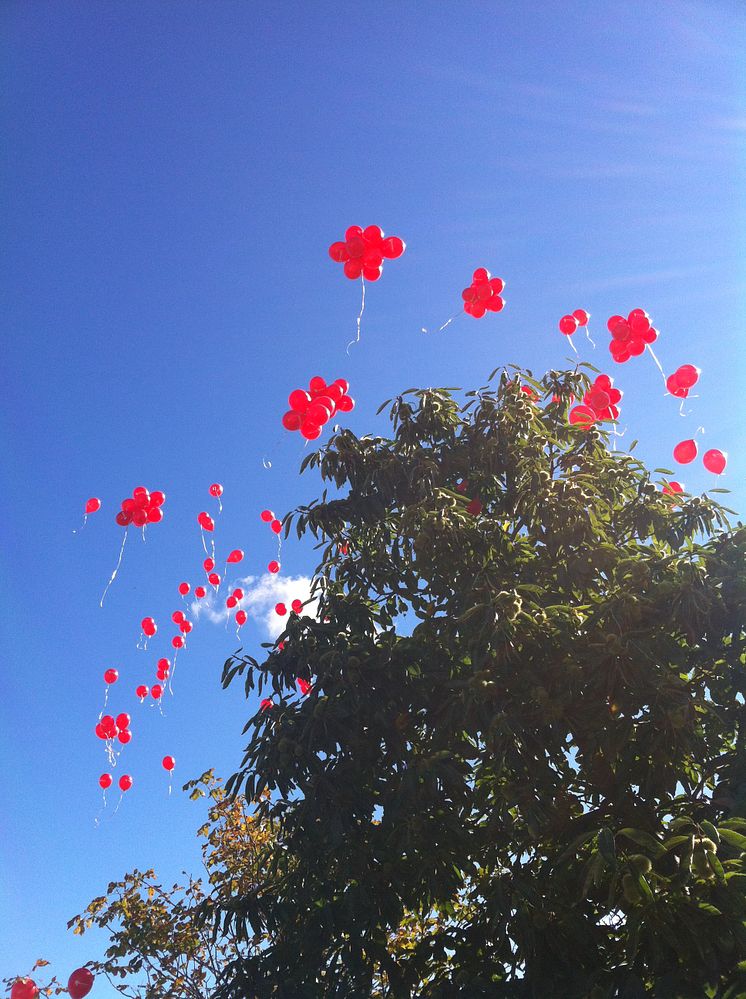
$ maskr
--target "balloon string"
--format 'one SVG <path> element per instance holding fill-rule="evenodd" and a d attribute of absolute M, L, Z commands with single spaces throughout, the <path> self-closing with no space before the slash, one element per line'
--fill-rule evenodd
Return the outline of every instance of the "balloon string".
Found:
<path fill-rule="evenodd" d="M 117 575 L 121 564 L 128 533 L 128 528 L 125 528 L 124 536 L 120 550 L 118 560 L 115 568 L 106 586 L 100 601 L 100 607 L 102 608 L 105 597 L 110 587 Z"/>
<path fill-rule="evenodd" d="M 117 763 L 117 758 L 115 753 L 112 747 L 111 740 L 107 739 L 105 744 L 106 748 L 107 757 L 109 764 L 112 768 L 115 768 Z"/>
<path fill-rule="evenodd" d="M 435 331 L 436 334 L 444 330 L 461 315 L 464 314 L 460 311 L 455 313 L 448 319 Z M 422 326 L 421 331 L 424 334 L 429 334 L 430 330 Z"/>
<path fill-rule="evenodd" d="M 268 470 L 272 468 L 272 462 L 268 458 L 264 457 L 262 459 L 262 464 L 264 468 Z"/>
<path fill-rule="evenodd" d="M 209 557 L 209 553 L 205 541 L 203 529 L 200 524 L 200 534 L 203 547 L 205 555 Z"/>
<path fill-rule="evenodd" d="M 121 791 L 119 800 L 115 809 L 113 815 L 116 815 L 122 802 L 124 796 L 124 792 L 122 792 Z"/>
<path fill-rule="evenodd" d="M 567 337 L 567 338 L 572 348 L 576 355 L 577 357 L 578 355 L 578 351 L 573 341 L 573 339 L 572 335 L 571 335 Z"/>
<path fill-rule="evenodd" d="M 88 516 L 89 515 L 84 513 L 83 521 L 80 529 L 73 529 L 72 533 L 77 534 L 78 532 L 83 530 L 83 529 L 86 525 L 88 517 Z"/>
<path fill-rule="evenodd" d="M 361 308 L 356 320 L 357 328 L 356 338 L 349 342 L 346 349 L 346 352 L 349 356 L 349 349 L 352 345 L 360 342 L 361 334 L 361 323 L 365 307 L 365 280 L 363 276 L 361 276 L 362 289 L 361 304 Z"/>
<path fill-rule="evenodd" d="M 590 335 L 587 325 L 583 327 L 585 335 L 590 343 L 594 349 L 596 348 L 596 344 Z"/>
<path fill-rule="evenodd" d="M 646 344 L 646 348 L 649 352 L 659 370 L 661 375 L 663 379 L 664 384 L 667 388 L 666 377 L 664 371 L 660 362 L 651 347 L 650 344 Z"/>
<path fill-rule="evenodd" d="M 105 698 L 103 708 L 99 715 L 99 721 L 100 721 L 106 708 L 108 703 L 109 689 L 108 683 L 105 688 Z"/>

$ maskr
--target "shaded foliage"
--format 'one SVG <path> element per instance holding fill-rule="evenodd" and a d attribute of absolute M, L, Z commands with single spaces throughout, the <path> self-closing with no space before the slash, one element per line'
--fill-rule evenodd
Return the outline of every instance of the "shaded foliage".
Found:
<path fill-rule="evenodd" d="M 243 768 L 227 783 L 230 792 L 262 797 L 257 816 L 274 826 L 260 861 L 262 881 L 202 916 L 222 931 L 266 937 L 267 945 L 233 959 L 218 982 L 217 997 L 365 997 L 689 997 L 746 995 L 746 757 L 744 750 L 746 671 L 746 528 L 730 529 L 723 510 L 710 497 L 664 496 L 641 461 L 610 449 L 607 432 L 569 427 L 566 402 L 586 389 L 587 377 L 579 371 L 533 378 L 507 371 L 459 403 L 450 389 L 411 390 L 390 403 L 392 437 L 358 437 L 344 429 L 303 462 L 327 483 L 322 497 L 286 519 L 286 530 L 317 538 L 322 560 L 313 580 L 319 618 L 292 615 L 281 639 L 261 663 L 245 655 L 228 660 L 223 678 L 274 697 L 274 707 L 251 717 Z M 314 681 L 308 697 L 297 696 L 296 677 Z"/>

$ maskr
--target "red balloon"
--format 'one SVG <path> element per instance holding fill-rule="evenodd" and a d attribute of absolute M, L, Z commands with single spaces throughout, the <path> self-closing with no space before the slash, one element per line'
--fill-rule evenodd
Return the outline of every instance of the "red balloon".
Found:
<path fill-rule="evenodd" d="M 381 251 L 384 257 L 391 259 L 396 259 L 402 255 L 406 248 L 406 244 L 397 236 L 391 236 L 384 239 L 381 246 Z"/>
<path fill-rule="evenodd" d="M 342 390 L 342 394 L 348 394 L 350 386 L 348 381 L 342 378 L 338 378 L 334 384 L 339 386 Z"/>
<path fill-rule="evenodd" d="M 578 426 L 582 429 L 588 429 L 596 421 L 596 414 L 590 406 L 584 405 L 579 405 L 574 407 L 569 414 L 569 420 L 570 424 Z"/>
<path fill-rule="evenodd" d="M 163 511 L 158 507 L 151 507 L 147 512 L 147 523 L 156 523 L 160 522 L 163 518 Z"/>
<path fill-rule="evenodd" d="M 187 634 L 191 632 L 193 626 L 191 622 L 187 618 L 179 624 L 180 631 L 184 634 Z"/>
<path fill-rule="evenodd" d="M 157 679 L 162 682 L 168 680 L 169 675 L 169 671 L 167 670 L 158 669 L 156 673 Z"/>
<path fill-rule="evenodd" d="M 685 389 L 689 389 L 697 383 L 701 370 L 690 364 L 686 364 L 680 366 L 674 374 L 674 376 L 679 386 Z"/>
<path fill-rule="evenodd" d="M 108 668 L 104 673 L 104 680 L 107 685 L 115 683 L 118 679 L 119 674 L 117 670 L 113 668 Z"/>
<path fill-rule="evenodd" d="M 218 499 L 223 493 L 223 486 L 219 483 L 215 482 L 210 485 L 209 490 L 210 495 Z"/>
<path fill-rule="evenodd" d="M 194 592 L 196 599 L 203 599 L 206 595 L 206 591 L 205 587 L 201 586 L 196 586 Z"/>
<path fill-rule="evenodd" d="M 296 678 L 296 682 L 302 695 L 305 696 L 311 691 L 312 685 L 309 681 L 299 677 L 300 678 Z"/>
<path fill-rule="evenodd" d="M 301 436 L 308 440 L 315 440 L 321 435 L 321 427 L 313 422 L 306 421 L 301 424 L 300 430 Z"/>
<path fill-rule="evenodd" d="M 244 625 L 247 620 L 247 614 L 245 610 L 240 610 L 235 614 L 235 619 L 239 627 Z"/>
<path fill-rule="evenodd" d="M 155 683 L 151 688 L 150 694 L 153 699 L 157 700 L 161 698 L 163 693 L 163 689 L 161 685 Z"/>
<path fill-rule="evenodd" d="M 68 981 L 68 991 L 72 999 L 82 999 L 90 993 L 95 978 L 88 968 L 81 967 L 73 971 Z"/>
<path fill-rule="evenodd" d="M 282 418 L 282 424 L 285 429 L 292 432 L 296 431 L 300 428 L 302 421 L 302 416 L 297 412 L 292 410 L 285 413 Z"/>
<path fill-rule="evenodd" d="M 572 315 L 564 315 L 559 321 L 559 329 L 563 334 L 568 335 L 574 334 L 578 327 L 578 320 Z"/>
<path fill-rule="evenodd" d="M 170 773 L 174 770 L 176 762 L 173 756 L 168 755 L 163 758 L 162 763 L 163 768 Z"/>
<path fill-rule="evenodd" d="M 138 486 L 133 491 L 133 499 L 136 506 L 144 508 L 147 508 L 150 502 L 150 493 L 144 486 Z"/>
<path fill-rule="evenodd" d="M 85 510 L 86 514 L 91 514 L 98 511 L 101 506 L 101 500 L 95 497 L 93 497 L 88 499 L 85 506 Z"/>
<path fill-rule="evenodd" d="M 133 780 L 131 776 L 124 774 L 119 778 L 118 785 L 122 792 L 128 791 L 133 785 Z"/>
<path fill-rule="evenodd" d="M 110 715 L 103 715 L 100 720 L 100 724 L 105 731 L 110 732 L 108 731 L 116 732 L 116 727 L 114 718 Z"/>
<path fill-rule="evenodd" d="M 141 625 L 143 633 L 148 637 L 153 637 L 157 631 L 157 625 L 152 617 L 147 617 L 142 620 Z"/>
<path fill-rule="evenodd" d="M 274 518 L 270 525 L 271 530 L 276 534 L 281 533 L 282 529 L 282 524 L 280 520 Z"/>
<path fill-rule="evenodd" d="M 116 514 L 115 519 L 116 523 L 121 526 L 128 526 L 132 521 L 132 515 L 123 511 L 121 511 Z"/>
<path fill-rule="evenodd" d="M 238 563 L 242 561 L 244 557 L 244 554 L 243 550 L 238 549 L 231 551 L 227 559 L 227 563 Z"/>
<path fill-rule="evenodd" d="M 207 512 L 203 511 L 198 515 L 198 522 L 203 530 L 210 532 L 214 531 L 214 523 L 210 515 Z"/>
<path fill-rule="evenodd" d="M 345 262 L 348 258 L 346 243 L 338 241 L 331 244 L 328 251 L 330 258 L 336 262 Z"/>
<path fill-rule="evenodd" d="M 208 557 L 203 562 L 203 566 L 204 570 L 208 573 L 213 571 L 215 567 L 215 563 L 213 559 Z"/>
<path fill-rule="evenodd" d="M 100 722 L 95 726 L 95 733 L 97 737 L 103 741 L 108 738 L 106 730 Z"/>
<path fill-rule="evenodd" d="M 353 399 L 349 396 L 345 394 L 339 401 L 338 405 L 338 409 L 342 412 L 349 412 L 354 409 L 355 403 Z"/>
<path fill-rule="evenodd" d="M 669 393 L 673 396 L 681 398 L 684 398 L 688 396 L 688 388 L 681 385 L 677 378 L 677 374 L 675 373 L 668 376 L 666 380 L 666 386 Z"/>
<path fill-rule="evenodd" d="M 288 403 L 290 410 L 299 413 L 303 413 L 308 407 L 311 401 L 311 395 L 307 392 L 301 389 L 296 389 L 291 392 L 288 398 Z"/>
<path fill-rule="evenodd" d="M 232 595 L 238 600 L 242 600 L 244 596 L 244 591 L 240 588 L 235 588 Z"/>
<path fill-rule="evenodd" d="M 689 463 L 695 459 L 698 452 L 697 445 L 694 439 L 690 439 L 679 442 L 674 448 L 673 457 L 678 463 L 685 464 Z"/>
<path fill-rule="evenodd" d="M 112 777 L 109 773 L 105 773 L 100 775 L 99 779 L 99 783 L 102 789 L 108 789 L 111 785 L 113 781 Z"/>
<path fill-rule="evenodd" d="M 274 515 L 271 510 L 265 509 L 260 513 L 260 518 L 263 522 L 270 523 L 274 519 Z"/>
<path fill-rule="evenodd" d="M 291 608 L 295 614 L 300 614 L 303 609 L 303 603 L 300 599 L 296 599 L 292 601 Z"/>
<path fill-rule="evenodd" d="M 270 573 L 275 574 L 279 572 L 281 567 L 279 562 L 275 560 L 271 560 L 268 564 L 267 568 Z"/>
<path fill-rule="evenodd" d="M 586 310 L 580 309 L 575 309 L 572 314 L 573 318 L 577 321 L 578 326 L 583 327 L 587 325 L 589 321 L 590 315 Z"/>
<path fill-rule="evenodd" d="M 326 388 L 326 381 L 320 376 L 313 376 L 309 382 L 309 391 L 313 397 L 314 396 L 322 394 Z"/>
<path fill-rule="evenodd" d="M 171 618 L 173 623 L 178 624 L 184 621 L 185 617 L 183 612 L 179 610 L 175 610 L 172 614 Z"/>
<path fill-rule="evenodd" d="M 237 606 L 238 601 L 234 595 L 230 595 L 226 600 L 226 606 L 231 609 Z"/>
<path fill-rule="evenodd" d="M 481 501 L 477 498 L 475 498 L 467 505 L 466 510 L 469 514 L 473 516 L 477 516 L 481 513 L 482 509 L 482 505 Z"/>
<path fill-rule="evenodd" d="M 122 729 L 118 734 L 118 740 L 122 745 L 126 744 L 130 742 L 132 737 L 132 734 L 129 729 Z"/>
<path fill-rule="evenodd" d="M 136 696 L 142 700 L 147 697 L 149 692 L 149 688 L 145 685 L 139 685 L 136 689 Z"/>
<path fill-rule="evenodd" d="M 10 999 L 38 999 L 39 993 L 39 989 L 31 978 L 18 978 L 11 988 Z"/>
<path fill-rule="evenodd" d="M 131 721 L 130 715 L 126 713 L 120 713 L 116 719 L 116 725 L 119 730 L 124 730 L 129 728 Z"/>
<path fill-rule="evenodd" d="M 278 603 L 275 607 L 275 611 L 278 616 L 283 616 L 287 614 L 287 609 L 284 603 Z"/>
<path fill-rule="evenodd" d="M 673 480 L 663 485 L 662 490 L 663 494 L 669 495 L 673 495 L 678 494 L 683 492 L 683 486 L 678 482 Z"/>
<path fill-rule="evenodd" d="M 361 276 L 363 267 L 361 261 L 358 259 L 348 259 L 343 266 L 345 276 L 352 280 L 359 278 Z"/>
<path fill-rule="evenodd" d="M 183 582 L 179 584 L 178 590 L 181 595 L 187 595 L 190 591 L 190 584 L 186 582 Z"/>
<path fill-rule="evenodd" d="M 727 454 L 717 449 L 710 449 L 703 455 L 703 464 L 707 470 L 715 474 L 720 475 L 725 470 L 727 463 Z"/>
<path fill-rule="evenodd" d="M 264 698 L 260 703 L 260 711 L 264 712 L 270 709 L 273 705 L 273 701 L 268 698 Z"/>
<path fill-rule="evenodd" d="M 173 648 L 179 649 L 184 646 L 184 640 L 181 635 L 177 635 L 172 638 L 171 643 Z"/>
<path fill-rule="evenodd" d="M 218 573 L 213 572 L 208 575 L 208 580 L 210 584 L 216 587 L 220 584 L 220 577 Z"/>
<path fill-rule="evenodd" d="M 166 497 L 164 492 L 158 490 L 154 491 L 150 494 L 150 502 L 151 506 L 156 507 L 162 506 L 165 501 Z"/>

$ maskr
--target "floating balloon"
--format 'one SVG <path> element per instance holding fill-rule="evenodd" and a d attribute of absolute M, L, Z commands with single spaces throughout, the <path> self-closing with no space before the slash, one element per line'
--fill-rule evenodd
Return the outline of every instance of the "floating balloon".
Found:
<path fill-rule="evenodd" d="M 280 564 L 277 560 L 273 560 L 268 563 L 268 571 L 273 574 L 279 573 L 281 567 Z"/>
<path fill-rule="evenodd" d="M 703 463 L 705 468 L 709 471 L 718 475 L 722 474 L 726 467 L 727 463 L 727 454 L 717 449 L 710 449 L 703 455 Z"/>
<path fill-rule="evenodd" d="M 215 482 L 210 485 L 209 490 L 210 495 L 215 498 L 220 498 L 223 493 L 223 488 L 222 484 Z"/>
<path fill-rule="evenodd" d="M 570 424 L 578 426 L 582 429 L 588 429 L 596 422 L 596 415 L 594 411 L 590 406 L 584 405 L 577 405 L 571 409 L 568 417 Z"/>
<path fill-rule="evenodd" d="M 302 612 L 303 608 L 303 602 L 298 599 L 294 599 L 291 604 L 291 608 L 294 613 L 298 615 Z"/>
<path fill-rule="evenodd" d="M 694 386 L 698 381 L 700 373 L 700 369 L 690 364 L 684 364 L 679 367 L 674 374 L 677 382 L 683 388 L 688 389 Z"/>
<path fill-rule="evenodd" d="M 193 627 L 192 623 L 187 619 L 186 619 L 180 623 L 179 627 L 182 634 L 189 634 Z"/>
<path fill-rule="evenodd" d="M 560 332 L 565 335 L 570 336 L 574 334 L 580 325 L 574 315 L 565 315 L 560 319 L 558 324 Z"/>
<path fill-rule="evenodd" d="M 280 534 L 282 530 L 282 523 L 277 518 L 271 522 L 270 527 L 274 534 Z"/>
<path fill-rule="evenodd" d="M 597 376 L 591 387 L 585 394 L 583 400 L 584 406 L 589 408 L 593 411 L 595 419 L 601 421 L 618 419 L 619 415 L 618 405 L 622 397 L 622 392 L 613 387 L 613 379 L 605 373 Z"/>
<path fill-rule="evenodd" d="M 686 464 L 691 462 L 696 458 L 698 451 L 696 442 L 693 438 L 679 442 L 673 449 L 673 456 L 676 461 L 681 464 Z"/>
<path fill-rule="evenodd" d="M 118 732 L 117 737 L 119 742 L 124 745 L 129 743 L 132 738 L 132 732 L 128 729 L 124 729 Z"/>
<path fill-rule="evenodd" d="M 275 611 L 278 616 L 283 616 L 287 614 L 287 609 L 284 603 L 276 603 Z"/>
<path fill-rule="evenodd" d="M 261 512 L 260 517 L 263 522 L 270 523 L 274 518 L 274 513 L 270 510 L 266 509 Z"/>
<path fill-rule="evenodd" d="M 235 549 L 228 555 L 227 562 L 230 563 L 238 563 L 242 561 L 244 557 L 244 553 L 243 550 Z"/>
<path fill-rule="evenodd" d="M 82 999 L 89 994 L 93 986 L 94 981 L 94 977 L 90 970 L 84 967 L 74 970 L 68 981 L 68 993 L 72 999 Z"/>
<path fill-rule="evenodd" d="M 154 684 L 151 688 L 151 696 L 154 700 L 158 700 L 162 697 L 163 691 L 163 687 L 159 684 Z"/>
<path fill-rule="evenodd" d="M 203 511 L 198 514 L 197 520 L 200 526 L 203 530 L 210 532 L 214 531 L 214 522 L 211 516 L 207 512 Z"/>
<path fill-rule="evenodd" d="M 238 601 L 242 600 L 244 596 L 244 591 L 240 588 L 236 588 L 233 592 L 233 597 Z"/>
<path fill-rule="evenodd" d="M 133 491 L 132 496 L 122 501 L 120 511 L 115 518 L 120 525 L 126 526 L 130 523 L 143 527 L 147 523 L 156 523 L 162 519 L 163 513 L 161 509 L 166 497 L 162 491 L 155 491 L 151 493 L 144 487 L 138 486 Z"/>
<path fill-rule="evenodd" d="M 148 686 L 144 685 L 139 685 L 136 689 L 136 696 L 142 701 L 148 696 L 149 692 Z"/>
<path fill-rule="evenodd" d="M 631 356 L 637 356 L 643 353 L 646 347 L 655 342 L 659 333 L 652 326 L 648 315 L 641 309 L 634 309 L 629 313 L 627 318 L 617 315 L 610 317 L 607 323 L 607 327 L 612 335 L 609 347 L 612 356 L 617 363 L 626 363 Z"/>
<path fill-rule="evenodd" d="M 404 242 L 397 236 L 385 237 L 379 226 L 368 226 L 364 229 L 358 226 L 350 226 L 345 233 L 345 240 L 332 243 L 329 248 L 329 255 L 334 262 L 343 263 L 345 276 L 354 280 L 362 276 L 365 280 L 376 281 L 381 276 L 384 259 L 395 259 L 402 255 L 406 247 Z"/>
<path fill-rule="evenodd" d="M 246 624 L 248 617 L 246 611 L 240 609 L 235 616 L 236 623 L 240 627 Z"/>
<path fill-rule="evenodd" d="M 101 500 L 95 497 L 92 497 L 87 500 L 85 507 L 85 514 L 88 515 L 98 511 L 101 507 Z"/>
<path fill-rule="evenodd" d="M 39 989 L 31 978 L 18 978 L 12 987 L 10 994 L 10 999 L 38 999 L 39 993 Z"/>
<path fill-rule="evenodd" d="M 203 566 L 206 573 L 213 571 L 215 567 L 215 563 L 213 559 L 208 556 L 203 562 Z"/>
<path fill-rule="evenodd" d="M 671 480 L 662 487 L 663 494 L 668 495 L 675 495 L 683 492 L 683 486 L 679 482 Z"/>
<path fill-rule="evenodd" d="M 143 633 L 148 637 L 153 637 L 157 631 L 157 626 L 155 620 L 151 617 L 147 617 L 142 620 L 141 625 Z"/>
<path fill-rule="evenodd" d="M 176 762 L 173 756 L 168 755 L 163 758 L 162 763 L 163 768 L 169 773 L 173 771 L 175 767 Z"/>
<path fill-rule="evenodd" d="M 196 586 L 194 592 L 195 597 L 198 599 L 203 599 L 206 595 L 206 591 L 205 587 L 201 586 Z"/>
<path fill-rule="evenodd" d="M 319 376 L 314 376 L 309 383 L 309 390 L 296 389 L 288 396 L 289 411 L 282 417 L 282 424 L 288 431 L 298 431 L 307 440 L 313 440 L 319 437 L 324 426 L 338 410 L 342 412 L 350 412 L 354 407 L 354 401 L 348 396 L 349 384 L 342 378 L 329 385 Z M 266 510 L 262 512 L 262 519 L 268 522 L 274 520 L 271 511 Z"/>
<path fill-rule="evenodd" d="M 675 373 L 668 376 L 666 380 L 666 387 L 670 395 L 680 398 L 686 398 L 688 395 L 688 388 L 681 385 L 678 381 Z"/>
<path fill-rule="evenodd" d="M 585 310 L 581 309 L 577 309 L 573 311 L 572 316 L 576 321 L 578 326 L 583 327 L 587 326 L 591 315 Z"/>
<path fill-rule="evenodd" d="M 230 595 L 226 600 L 226 607 L 231 609 L 237 606 L 238 601 L 234 595 Z"/>
<path fill-rule="evenodd" d="M 184 640 L 181 635 L 177 635 L 172 638 L 171 643 L 174 648 L 178 649 L 183 648 L 184 644 Z"/>
<path fill-rule="evenodd" d="M 190 591 L 190 584 L 187 582 L 183 582 L 179 584 L 178 591 L 182 596 L 186 596 Z"/>
<path fill-rule="evenodd" d="M 220 577 L 218 573 L 213 572 L 208 575 L 208 580 L 210 584 L 217 588 L 220 583 Z"/>
<path fill-rule="evenodd" d="M 110 685 L 117 682 L 119 675 L 117 670 L 113 668 L 109 668 L 104 672 L 103 677 L 106 684 Z"/>
<path fill-rule="evenodd" d="M 118 785 L 121 791 L 124 792 L 128 791 L 133 785 L 133 780 L 130 775 L 124 774 L 119 778 Z"/>
<path fill-rule="evenodd" d="M 465 312 L 475 318 L 482 318 L 487 311 L 498 312 L 504 308 L 504 301 L 501 296 L 505 283 L 498 277 L 493 278 L 488 270 L 484 268 L 477 268 L 473 273 L 471 285 L 462 291 L 463 307 Z"/>
<path fill-rule="evenodd" d="M 300 677 L 296 678 L 296 682 L 300 691 L 303 696 L 305 696 L 309 693 L 312 688 L 312 683 Z"/>
<path fill-rule="evenodd" d="M 264 712 L 270 709 L 273 705 L 273 701 L 269 698 L 264 698 L 260 703 L 260 711 Z"/>
<path fill-rule="evenodd" d="M 184 613 L 179 610 L 175 610 L 172 614 L 171 618 L 173 623 L 178 624 L 184 621 L 185 617 Z"/>
<path fill-rule="evenodd" d="M 130 715 L 126 713 L 120 713 L 116 719 L 116 726 L 118 730 L 125 730 L 129 728 L 131 721 Z"/>
<path fill-rule="evenodd" d="M 99 784 L 101 788 L 105 790 L 109 788 L 112 785 L 113 779 L 110 773 L 102 773 L 99 778 Z"/>

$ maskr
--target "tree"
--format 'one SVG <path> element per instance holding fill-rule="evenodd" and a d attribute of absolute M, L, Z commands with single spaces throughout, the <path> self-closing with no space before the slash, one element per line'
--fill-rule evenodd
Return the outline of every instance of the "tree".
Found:
<path fill-rule="evenodd" d="M 264 879 L 201 913 L 207 925 L 267 939 L 266 944 L 229 962 L 214 994 L 222 999 L 245 997 L 589 997 L 731 997 L 746 994 L 746 633 L 746 528 L 729 528 L 725 511 L 707 496 L 665 495 L 636 458 L 610 449 L 607 431 L 572 427 L 565 417 L 569 398 L 582 396 L 589 382 L 581 370 L 534 379 L 516 369 L 457 401 L 450 389 L 411 390 L 390 403 L 391 438 L 360 437 L 341 429 L 302 465 L 319 471 L 326 485 L 321 498 L 286 518 L 286 530 L 316 538 L 322 558 L 313 583 L 318 615 L 290 615 L 286 630 L 262 661 L 238 654 L 225 663 L 224 685 L 239 677 L 274 703 L 249 719 L 250 739 L 241 768 L 226 789 L 261 799 L 257 816 L 275 829 L 259 861 Z M 297 677 L 314 684 L 306 697 L 296 692 Z"/>
<path fill-rule="evenodd" d="M 207 819 L 197 832 L 203 841 L 202 850 L 206 879 L 188 877 L 184 884 L 164 887 L 153 870 L 128 872 L 120 881 L 110 883 L 105 894 L 92 900 L 83 912 L 70 920 L 67 927 L 80 936 L 95 925 L 109 934 L 110 944 L 103 959 L 87 963 L 96 977 L 105 976 L 118 993 L 130 999 L 199 999 L 210 995 L 227 962 L 255 952 L 267 942 L 262 935 L 241 935 L 225 930 L 214 934 L 198 921 L 198 913 L 218 899 L 227 906 L 234 895 L 252 890 L 261 878 L 258 861 L 272 834 L 267 822 L 254 817 L 251 806 L 241 796 L 227 797 L 221 782 L 211 770 L 184 786 L 193 800 L 207 798 L 209 803 Z M 68 991 L 55 977 L 41 986 L 43 995 L 55 995 Z M 33 971 L 49 964 L 45 961 L 38 961 Z M 10 988 L 14 978 L 4 980 Z"/>

